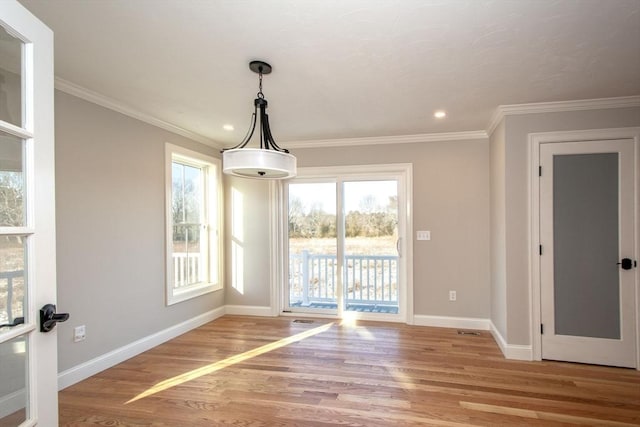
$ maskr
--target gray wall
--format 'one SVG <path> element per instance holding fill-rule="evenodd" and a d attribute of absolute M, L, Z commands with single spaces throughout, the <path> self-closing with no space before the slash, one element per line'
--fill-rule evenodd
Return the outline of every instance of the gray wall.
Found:
<path fill-rule="evenodd" d="M 164 143 L 169 142 L 218 157 L 216 150 L 56 90 L 56 189 L 58 310 L 72 314 L 69 321 L 58 326 L 59 371 L 65 370 L 137 340 L 223 305 L 224 295 L 221 291 L 167 307 L 165 303 L 164 174 Z M 73 344 L 73 327 L 82 324 L 87 326 L 87 339 Z"/>
<path fill-rule="evenodd" d="M 229 305 L 260 306 L 270 306 L 270 266 L 269 191 L 269 182 L 250 179 L 225 176 L 225 221 L 226 225 L 225 238 L 225 274 L 226 278 L 225 287 L 225 303 Z M 237 269 L 243 273 L 234 277 L 234 271 Z"/>
<path fill-rule="evenodd" d="M 431 230 L 432 241 L 414 241 L 414 314 L 486 318 L 490 317 L 489 258 L 489 142 L 485 140 L 466 141 L 367 146 L 363 147 L 309 148 L 292 150 L 297 157 L 299 167 L 397 163 L 413 163 L 413 230 Z M 268 264 L 252 258 L 251 273 L 252 280 L 245 280 L 245 296 L 228 291 L 227 304 L 269 305 L 268 290 Z M 241 185 L 259 198 L 247 212 L 245 222 L 265 225 L 268 218 L 267 187 L 262 183 L 246 180 Z M 258 254 L 266 255 L 269 248 L 268 234 L 259 232 L 260 238 L 252 236 Z M 457 302 L 448 302 L 448 290 L 457 290 Z M 227 234 L 230 226 L 227 218 Z"/>
<path fill-rule="evenodd" d="M 504 118 L 505 142 L 505 244 L 504 263 L 506 267 L 506 281 L 497 287 L 498 292 L 492 296 L 492 305 L 501 306 L 500 296 L 506 288 L 507 329 L 505 338 L 509 344 L 530 345 L 530 323 L 528 236 L 528 199 L 527 166 L 529 161 L 528 152 L 528 133 L 611 128 L 640 126 L 640 108 L 611 109 L 515 115 Z M 499 253 L 493 253 L 491 257 L 497 257 L 497 262 L 503 255 Z M 496 173 L 492 166 L 492 176 Z"/>

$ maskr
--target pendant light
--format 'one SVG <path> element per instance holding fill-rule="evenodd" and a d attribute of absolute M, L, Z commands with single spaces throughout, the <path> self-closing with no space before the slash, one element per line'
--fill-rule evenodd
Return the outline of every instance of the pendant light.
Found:
<path fill-rule="evenodd" d="M 254 101 L 254 109 L 250 127 L 243 141 L 234 147 L 222 150 L 223 164 L 223 173 L 241 177 L 261 179 L 286 179 L 296 176 L 296 158 L 285 149 L 280 148 L 274 140 L 269 125 L 269 119 L 266 109 L 268 104 L 262 91 L 262 75 L 271 73 L 272 68 L 268 63 L 261 61 L 252 61 L 249 65 L 250 69 L 259 74 L 259 90 Z M 259 117 L 259 137 L 260 143 L 259 148 L 245 148 L 254 134 Z"/>

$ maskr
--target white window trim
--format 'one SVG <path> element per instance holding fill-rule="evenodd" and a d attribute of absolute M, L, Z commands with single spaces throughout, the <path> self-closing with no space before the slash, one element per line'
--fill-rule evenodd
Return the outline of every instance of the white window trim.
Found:
<path fill-rule="evenodd" d="M 166 248 L 165 265 L 165 278 L 166 306 L 171 305 L 219 290 L 223 288 L 223 243 L 222 226 L 223 222 L 222 193 L 221 161 L 217 158 L 172 144 L 165 143 L 165 244 Z M 189 286 L 181 290 L 173 290 L 173 247 L 172 198 L 172 164 L 175 159 L 199 166 L 210 166 L 214 168 L 213 176 L 209 176 L 205 188 L 205 199 L 215 203 L 215 210 L 213 214 L 216 218 L 212 220 L 207 219 L 209 228 L 209 261 L 210 265 L 217 263 L 217 274 L 209 274 L 210 281 Z M 213 185 L 209 184 L 213 180 Z"/>

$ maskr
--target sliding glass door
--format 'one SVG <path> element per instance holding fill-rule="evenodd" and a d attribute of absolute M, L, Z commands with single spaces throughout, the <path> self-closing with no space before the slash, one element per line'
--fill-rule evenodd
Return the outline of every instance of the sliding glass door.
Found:
<path fill-rule="evenodd" d="M 288 184 L 288 232 L 289 262 L 289 308 L 295 310 L 300 308 L 331 313 L 336 311 L 338 302 L 337 279 L 337 226 L 336 203 L 336 182 L 302 182 Z"/>
<path fill-rule="evenodd" d="M 384 318 L 388 320 L 405 320 L 404 306 L 407 294 L 404 290 L 406 264 L 402 257 L 403 242 L 401 238 L 405 230 L 406 206 L 405 181 L 403 175 L 389 172 L 343 173 L 322 174 L 315 170 L 311 177 L 301 173 L 299 177 L 286 183 L 284 194 L 285 210 L 288 214 L 286 226 L 288 231 L 286 245 L 288 261 L 288 273 L 285 282 L 283 312 L 312 313 L 342 316 L 346 313 L 359 313 L 357 317 Z"/>
<path fill-rule="evenodd" d="M 344 246 L 345 250 L 344 261 L 344 310 L 349 311 L 398 314 L 399 291 L 398 286 L 398 269 L 399 255 L 397 247 L 398 239 L 398 226 L 397 180 L 366 180 L 364 181 L 350 181 L 342 183 L 344 206 Z"/>

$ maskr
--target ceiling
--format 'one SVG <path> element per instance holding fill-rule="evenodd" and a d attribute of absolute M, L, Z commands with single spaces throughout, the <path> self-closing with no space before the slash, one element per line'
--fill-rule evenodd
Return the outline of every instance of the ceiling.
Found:
<path fill-rule="evenodd" d="M 273 65 L 273 72 L 263 78 L 263 91 L 268 102 L 272 132 L 278 142 L 474 131 L 485 130 L 496 107 L 500 105 L 640 95 L 640 0 L 305 0 L 19 0 L 54 31 L 55 37 L 55 73 L 57 78 L 96 93 L 136 111 L 226 145 L 240 142 L 248 127 L 258 83 L 257 75 L 248 69 L 249 60 L 262 59 Z M 447 110 L 447 118 L 436 120 L 432 114 L 439 109 Z M 224 124 L 233 124 L 235 131 L 223 131 Z"/>

